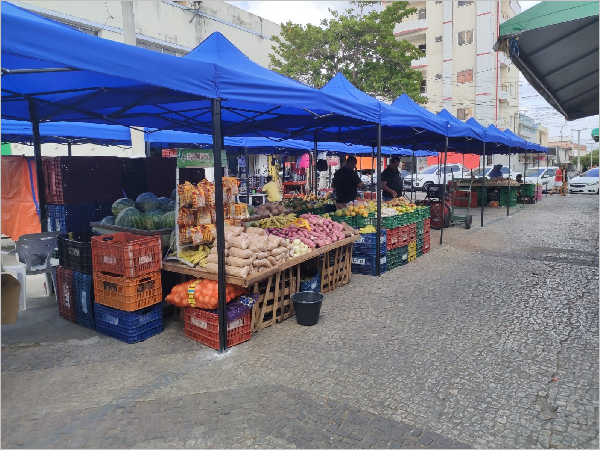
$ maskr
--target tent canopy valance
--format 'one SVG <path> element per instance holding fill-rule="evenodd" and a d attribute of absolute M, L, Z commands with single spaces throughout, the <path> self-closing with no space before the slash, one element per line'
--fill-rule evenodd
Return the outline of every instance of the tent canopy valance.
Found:
<path fill-rule="evenodd" d="M 504 51 L 511 59 L 527 80 L 542 97 L 568 120 L 573 120 L 598 114 L 599 76 L 599 45 L 598 41 L 599 27 L 599 2 L 563 1 L 547 1 L 540 3 L 500 25 L 499 38 L 493 49 Z"/>
<path fill-rule="evenodd" d="M 324 93 L 256 65 L 219 34 L 215 33 L 201 44 L 189 57 L 183 58 L 162 54 L 89 35 L 22 9 L 4 1 L 2 7 L 2 117 L 17 120 L 30 120 L 30 99 L 35 106 L 38 121 L 81 121 L 205 133 L 212 132 L 211 99 L 221 99 L 223 134 L 228 135 L 266 135 L 274 137 L 288 137 L 291 132 L 301 130 L 312 138 L 315 126 L 362 126 L 378 122 L 378 111 L 374 108 Z M 205 49 L 218 49 L 216 53 Z"/>

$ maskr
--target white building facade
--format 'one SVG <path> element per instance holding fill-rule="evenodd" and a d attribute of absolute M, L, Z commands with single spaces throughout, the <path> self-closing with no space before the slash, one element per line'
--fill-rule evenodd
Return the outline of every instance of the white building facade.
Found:
<path fill-rule="evenodd" d="M 271 38 L 280 34 L 280 25 L 269 21 L 222 1 L 189 2 L 185 1 L 133 1 L 133 8 L 137 46 L 151 50 L 178 56 L 183 56 L 193 49 L 213 32 L 220 32 L 253 61 L 265 67 L 269 65 L 269 54 L 274 43 Z M 60 22 L 70 25 L 88 34 L 115 41 L 124 42 L 122 1 L 14 1 L 15 5 Z M 72 155 L 117 156 L 127 157 L 129 149 L 125 147 L 107 147 L 98 145 L 86 144 L 72 147 Z M 67 146 L 59 144 L 42 144 L 42 152 L 43 156 L 67 156 Z M 33 155 L 33 147 L 12 143 L 12 154 Z"/>
<path fill-rule="evenodd" d="M 444 108 L 463 121 L 473 117 L 483 125 L 495 124 L 500 129 L 510 128 L 516 134 L 518 127 L 519 93 L 519 72 L 509 59 L 501 52 L 495 52 L 492 47 L 496 41 L 500 24 L 520 13 L 520 5 L 514 1 L 411 1 L 409 5 L 418 11 L 396 26 L 394 33 L 398 40 L 406 40 L 419 48 L 424 56 L 412 62 L 412 68 L 420 70 L 423 74 L 422 93 L 429 100 L 424 106 L 435 114 Z M 489 162 L 508 164 L 503 156 L 495 156 Z"/>

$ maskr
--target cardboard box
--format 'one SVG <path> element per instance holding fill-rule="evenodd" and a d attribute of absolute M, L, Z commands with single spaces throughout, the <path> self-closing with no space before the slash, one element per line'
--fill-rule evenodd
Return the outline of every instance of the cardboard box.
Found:
<path fill-rule="evenodd" d="M 19 300 L 21 287 L 21 283 L 12 275 L 7 273 L 1 273 L 1 325 L 9 325 L 16 324 L 19 310 Z"/>

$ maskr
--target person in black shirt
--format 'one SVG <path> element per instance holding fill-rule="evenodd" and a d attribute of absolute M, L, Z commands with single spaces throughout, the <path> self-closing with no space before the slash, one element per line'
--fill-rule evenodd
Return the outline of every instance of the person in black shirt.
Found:
<path fill-rule="evenodd" d="M 403 181 L 400 173 L 398 169 L 399 168 L 400 160 L 398 156 L 393 156 L 390 160 L 388 167 L 381 173 L 382 199 L 387 200 L 403 195 Z"/>
<path fill-rule="evenodd" d="M 358 193 L 358 187 L 363 185 L 359 176 L 356 171 L 357 159 L 353 156 L 349 156 L 346 160 L 345 165 L 336 171 L 333 177 L 332 186 L 334 189 L 336 204 L 336 209 L 341 209 L 346 207 L 348 202 L 356 200 Z"/>

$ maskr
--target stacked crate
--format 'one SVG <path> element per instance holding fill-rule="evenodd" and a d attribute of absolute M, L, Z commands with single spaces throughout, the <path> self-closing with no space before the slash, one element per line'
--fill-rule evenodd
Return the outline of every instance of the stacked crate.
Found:
<path fill-rule="evenodd" d="M 46 210 L 48 221 L 48 231 L 56 232 L 83 231 L 90 230 L 90 222 L 95 221 L 94 213 L 92 171 L 89 157 L 57 157 L 55 158 L 46 158 L 42 159 L 43 175 L 45 180 Z"/>
<path fill-rule="evenodd" d="M 93 312 L 92 265 L 91 240 L 93 234 L 89 232 L 72 232 L 67 234 L 59 235 L 57 239 L 59 262 L 57 269 L 57 299 L 61 317 L 95 330 L 94 310 Z"/>
<path fill-rule="evenodd" d="M 369 275 L 376 275 L 376 262 L 378 257 L 380 260 L 380 274 L 387 272 L 387 230 L 382 230 L 379 238 L 376 233 L 366 233 L 360 235 L 360 239 L 354 242 L 353 247 L 351 270 L 354 273 Z M 377 239 L 379 239 L 380 245 L 380 252 L 378 256 L 376 253 Z"/>
<path fill-rule="evenodd" d="M 97 331 L 127 343 L 139 342 L 163 331 L 161 270 L 162 266 L 161 243 L 160 236 L 143 236 L 126 233 L 117 233 L 110 235 L 92 236 L 92 255 L 94 290 L 94 312 Z"/>

